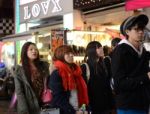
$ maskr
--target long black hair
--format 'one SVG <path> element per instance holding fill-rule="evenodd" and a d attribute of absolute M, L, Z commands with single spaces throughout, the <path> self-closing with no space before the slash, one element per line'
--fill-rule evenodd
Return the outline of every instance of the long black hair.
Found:
<path fill-rule="evenodd" d="M 36 46 L 36 44 L 32 42 L 26 42 L 23 46 L 21 52 L 21 62 L 25 75 L 30 83 L 31 83 L 31 72 L 32 72 L 30 68 L 29 59 L 27 54 L 29 46 L 32 45 Z M 33 61 L 34 63 L 34 64 L 40 73 L 42 73 L 41 63 L 40 60 L 39 56 L 39 52 L 38 50 L 38 54 L 37 58 Z"/>
<path fill-rule="evenodd" d="M 91 42 L 87 45 L 85 54 L 84 61 L 88 63 L 91 67 L 95 69 L 94 71 L 97 75 L 99 68 L 98 67 L 102 62 L 102 58 L 99 57 L 96 51 L 97 48 L 102 47 L 101 43 L 97 41 L 93 41 Z"/>

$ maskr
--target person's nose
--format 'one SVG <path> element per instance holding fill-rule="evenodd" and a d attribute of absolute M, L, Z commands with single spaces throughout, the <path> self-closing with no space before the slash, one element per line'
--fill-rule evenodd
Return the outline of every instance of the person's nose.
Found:
<path fill-rule="evenodd" d="M 75 55 L 72 53 L 70 53 L 70 56 L 73 57 Z"/>
<path fill-rule="evenodd" d="M 34 53 L 38 51 L 35 49 L 33 49 L 32 52 L 34 52 Z"/>
<path fill-rule="evenodd" d="M 144 29 L 139 29 L 138 32 L 140 33 L 144 33 Z"/>

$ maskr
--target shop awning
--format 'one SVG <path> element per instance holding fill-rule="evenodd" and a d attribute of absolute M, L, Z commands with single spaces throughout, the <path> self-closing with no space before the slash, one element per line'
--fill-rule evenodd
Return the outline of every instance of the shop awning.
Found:
<path fill-rule="evenodd" d="M 25 39 L 28 39 L 30 35 L 31 37 L 33 32 L 23 32 L 25 33 L 21 33 L 10 35 L 3 37 L 0 38 L 0 41 L 15 41 L 23 39 L 21 40 Z"/>

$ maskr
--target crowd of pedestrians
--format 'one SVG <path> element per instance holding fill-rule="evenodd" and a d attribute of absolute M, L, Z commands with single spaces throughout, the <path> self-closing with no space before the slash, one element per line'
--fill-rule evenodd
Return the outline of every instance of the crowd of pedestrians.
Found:
<path fill-rule="evenodd" d="M 57 113 L 52 114 L 117 114 L 148 114 L 150 103 L 150 69 L 149 65 L 150 57 L 150 52 L 146 51 L 143 45 L 144 30 L 149 21 L 148 17 L 142 13 L 141 15 L 133 16 L 127 18 L 121 25 L 120 29 L 121 33 L 125 36 L 125 39 L 115 38 L 112 40 L 112 44 L 111 50 L 107 49 L 103 50 L 101 43 L 97 41 L 92 41 L 87 45 L 85 53 L 84 63 L 79 66 L 74 63 L 73 56 L 74 52 L 70 46 L 66 45 L 59 46 L 54 52 L 53 58 L 52 60 L 53 68 L 49 68 L 49 64 L 46 62 L 40 60 L 39 56 L 39 52 L 35 44 L 31 42 L 27 42 L 23 45 L 21 53 L 21 64 L 16 66 L 15 71 L 14 80 L 15 78 L 15 92 L 17 96 L 17 108 L 18 114 L 47 114 L 42 111 L 45 105 L 42 101 L 41 95 L 44 90 L 44 82 L 45 78 L 47 79 L 46 86 L 51 90 L 52 98 L 45 109 L 60 109 Z M 48 110 L 50 114 L 52 110 Z"/>

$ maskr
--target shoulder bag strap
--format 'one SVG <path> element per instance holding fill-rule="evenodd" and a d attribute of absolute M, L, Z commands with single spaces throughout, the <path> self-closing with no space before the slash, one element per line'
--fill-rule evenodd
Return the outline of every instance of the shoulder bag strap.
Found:
<path fill-rule="evenodd" d="M 85 64 L 86 68 L 86 72 L 87 82 L 89 81 L 90 77 L 90 72 L 89 65 L 86 63 L 82 63 Z"/>

